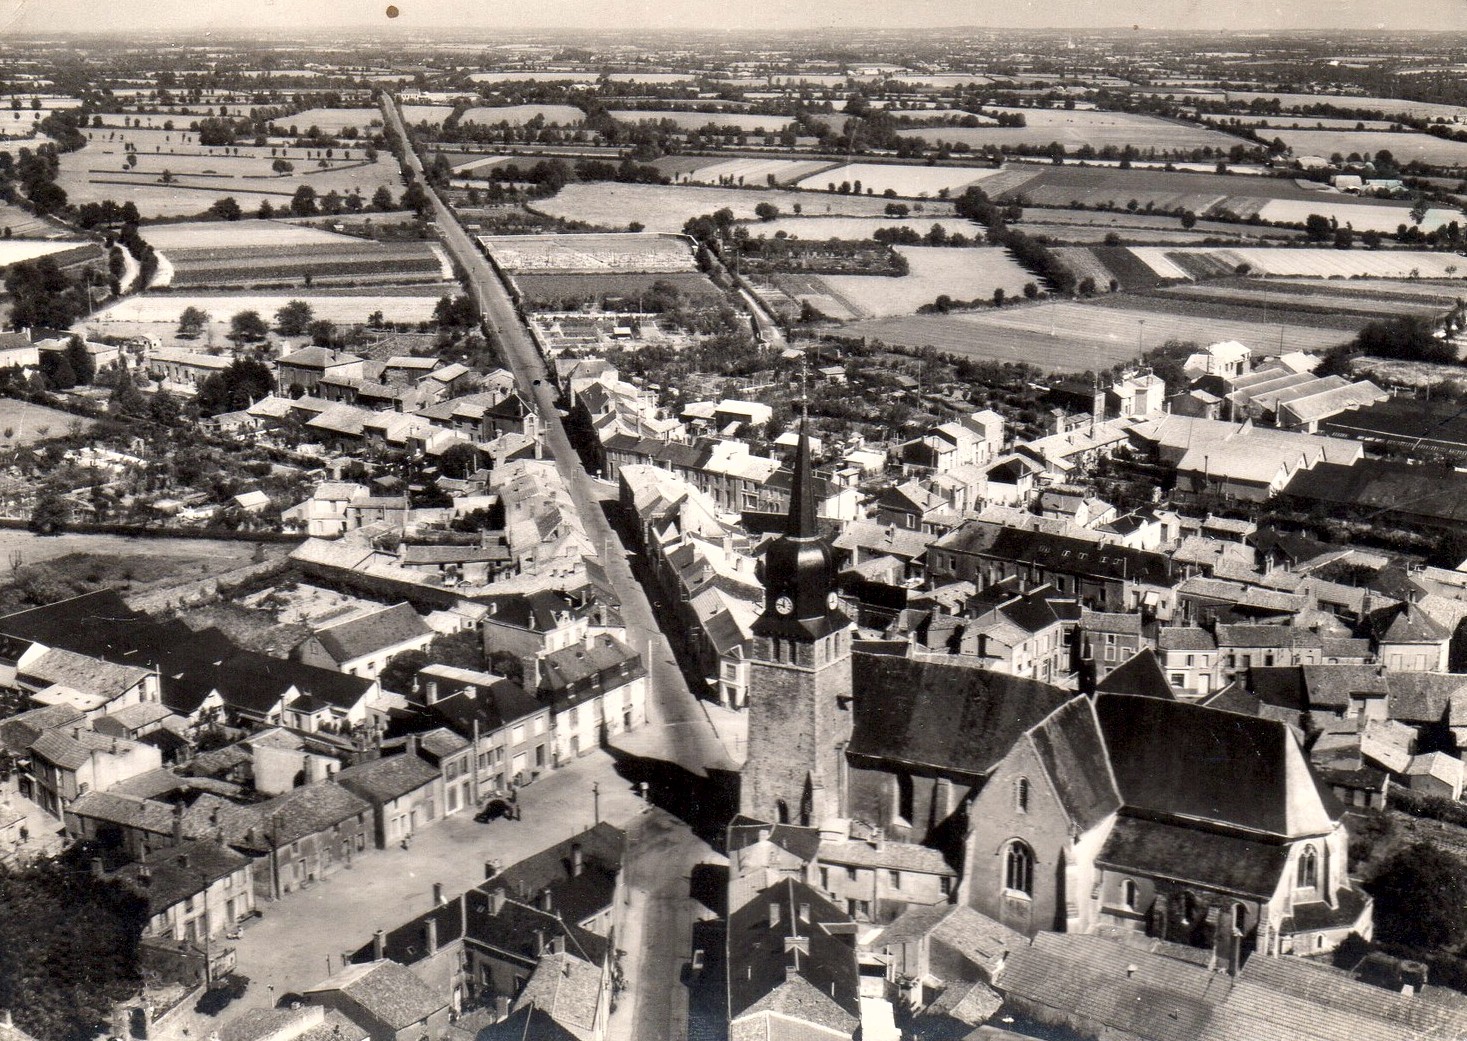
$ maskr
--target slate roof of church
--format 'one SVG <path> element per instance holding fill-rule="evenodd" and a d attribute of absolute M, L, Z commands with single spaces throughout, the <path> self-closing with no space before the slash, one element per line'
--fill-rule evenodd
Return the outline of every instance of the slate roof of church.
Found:
<path fill-rule="evenodd" d="M 1204 885 L 1266 900 L 1277 890 L 1279 879 L 1287 864 L 1289 845 L 1259 842 L 1232 835 L 1130 817 L 1118 818 L 1097 858 L 1098 863 L 1126 872 Z"/>
<path fill-rule="evenodd" d="M 976 777 L 985 776 L 1009 752 L 1017 738 L 1077 694 L 1043 682 L 936 661 L 880 655 L 853 655 L 854 731 L 848 750 L 849 755 Z"/>
<path fill-rule="evenodd" d="M 1120 800 L 1092 702 L 1082 698 L 1070 701 L 1056 710 L 1028 734 L 1031 744 L 1044 767 L 1072 824 L 1080 830 L 1086 830 L 1120 807 Z"/>

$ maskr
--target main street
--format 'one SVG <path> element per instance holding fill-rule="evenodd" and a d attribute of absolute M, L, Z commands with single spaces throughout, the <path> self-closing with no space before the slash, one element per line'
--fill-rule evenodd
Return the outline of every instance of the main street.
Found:
<path fill-rule="evenodd" d="M 429 196 L 440 238 L 466 276 L 467 290 L 473 294 L 487 331 L 500 346 L 523 392 L 531 396 L 542 420 L 543 434 L 588 535 L 601 550 L 605 571 L 618 598 L 630 640 L 644 655 L 649 674 L 648 721 L 645 731 L 631 736 L 638 753 L 679 764 L 693 774 L 734 767 L 733 746 L 723 741 L 707 710 L 690 690 L 657 623 L 647 595 L 631 571 L 626 552 L 602 507 L 615 493 L 591 480 L 565 432 L 558 406 L 556 385 L 497 272 L 426 177 L 421 161 L 412 151 L 395 99 L 384 92 L 382 104 L 385 119 L 404 143 L 403 159 Z M 658 831 L 658 856 L 630 856 L 626 878 L 633 923 L 627 931 L 625 969 L 630 988 L 611 1026 L 616 1038 L 673 1038 L 686 1035 L 686 998 L 677 971 L 669 971 L 671 954 L 688 950 L 695 907 L 687 888 L 690 865 L 709 859 L 712 851 L 684 823 L 678 822 Z"/>

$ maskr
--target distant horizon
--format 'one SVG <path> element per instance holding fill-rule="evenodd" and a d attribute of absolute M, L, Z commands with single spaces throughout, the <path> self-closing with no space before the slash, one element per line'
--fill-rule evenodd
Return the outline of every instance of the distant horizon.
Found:
<path fill-rule="evenodd" d="M 712 0 L 689 0 L 676 6 L 650 0 L 547 0 L 525 7 L 489 7 L 478 0 L 397 0 L 398 18 L 388 19 L 386 0 L 262 0 L 248 6 L 222 0 L 116 0 L 102 5 L 89 0 L 0 0 L 0 34 L 44 36 L 176 33 L 179 37 L 320 32 L 389 34 L 396 38 L 422 31 L 535 33 L 829 32 L 957 30 L 967 32 L 1110 31 L 1239 33 L 1377 33 L 1386 35 L 1467 32 L 1467 5 L 1458 0 L 1417 0 L 1398 6 L 1383 20 L 1380 5 L 1366 0 L 1327 0 L 1311 5 L 1282 5 L 1273 0 L 1233 0 L 1220 4 L 1189 0 L 1031 0 L 1000 4 L 989 0 L 809 0 L 796 4 L 774 0 L 748 0 L 738 6 Z M 769 47 L 778 50 L 779 40 L 771 37 Z"/>

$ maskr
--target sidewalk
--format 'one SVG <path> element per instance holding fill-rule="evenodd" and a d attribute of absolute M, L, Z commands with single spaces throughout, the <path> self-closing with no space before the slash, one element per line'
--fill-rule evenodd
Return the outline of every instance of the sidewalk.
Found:
<path fill-rule="evenodd" d="M 33 857 L 53 855 L 61 851 L 65 844 L 62 834 L 62 822 L 48 813 L 37 804 L 19 793 L 17 784 L 13 780 L 0 787 L 0 822 L 9 821 L 15 813 L 22 816 L 27 836 L 26 840 L 7 843 L 0 850 L 0 864 Z"/>
<path fill-rule="evenodd" d="M 272 1007 L 282 996 L 311 986 L 342 967 L 342 955 L 369 943 L 376 928 L 392 929 L 432 906 L 432 884 L 441 882 L 449 899 L 484 881 L 486 860 L 509 865 L 593 825 L 592 783 L 598 783 L 601 819 L 624 827 L 645 809 L 645 804 L 615 772 L 612 758 L 598 749 L 519 790 L 522 820 L 476 823 L 468 810 L 433 824 L 416 833 L 409 849 L 369 850 L 325 881 L 272 902 L 260 902 L 263 917 L 246 926 L 241 940 L 228 941 L 237 951 L 237 971 L 251 980 L 244 998 L 230 1004 L 217 1019 L 190 1014 L 170 1024 L 161 1041 L 203 1038 L 247 1008 Z"/>

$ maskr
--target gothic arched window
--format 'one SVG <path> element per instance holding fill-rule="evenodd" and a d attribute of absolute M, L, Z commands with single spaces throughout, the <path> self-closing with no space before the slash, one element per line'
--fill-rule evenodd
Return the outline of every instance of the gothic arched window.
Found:
<path fill-rule="evenodd" d="M 1313 846 L 1307 846 L 1300 858 L 1298 868 L 1298 880 L 1297 884 L 1299 888 L 1311 888 L 1317 886 L 1318 866 L 1317 854 Z"/>
<path fill-rule="evenodd" d="M 1136 911 L 1139 899 L 1139 889 L 1136 882 L 1131 879 L 1127 879 L 1123 882 L 1122 891 L 1122 898 L 1124 907 L 1129 910 Z"/>
<path fill-rule="evenodd" d="M 1034 854 L 1030 848 L 1022 842 L 1016 840 L 1009 844 L 1006 856 L 1006 889 L 1032 896 L 1033 880 Z"/>

